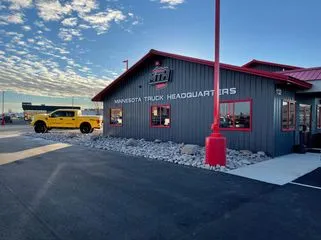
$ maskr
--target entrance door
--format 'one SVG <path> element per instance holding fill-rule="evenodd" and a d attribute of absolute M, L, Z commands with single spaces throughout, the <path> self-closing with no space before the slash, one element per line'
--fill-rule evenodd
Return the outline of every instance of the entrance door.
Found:
<path fill-rule="evenodd" d="M 299 118 L 300 136 L 301 141 L 303 141 L 303 144 L 308 147 L 310 147 L 311 139 L 311 118 L 312 106 L 310 105 L 304 104 L 300 104 L 299 107 Z"/>
<path fill-rule="evenodd" d="M 304 104 L 300 104 L 299 107 L 299 121 L 300 131 L 309 132 L 311 131 L 311 116 L 312 106 L 310 105 Z"/>

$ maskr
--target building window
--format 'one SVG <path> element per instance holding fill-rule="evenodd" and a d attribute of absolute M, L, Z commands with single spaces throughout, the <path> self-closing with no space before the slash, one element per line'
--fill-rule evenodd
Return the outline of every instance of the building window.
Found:
<path fill-rule="evenodd" d="M 317 128 L 320 129 L 321 129 L 321 105 L 318 105 L 317 108 Z"/>
<path fill-rule="evenodd" d="M 291 131 L 295 130 L 295 102 L 290 100 L 283 100 L 282 103 L 282 131 Z"/>
<path fill-rule="evenodd" d="M 171 123 L 170 116 L 170 105 L 156 105 L 151 107 L 151 127 L 167 128 L 170 127 L 170 121 Z"/>
<path fill-rule="evenodd" d="M 299 106 L 299 126 L 301 131 L 305 131 L 310 132 L 311 126 L 311 105 L 301 104 Z"/>
<path fill-rule="evenodd" d="M 236 101 L 224 101 L 220 103 L 220 128 L 223 130 L 230 130 L 247 131 L 251 131 L 252 125 L 252 100 L 240 100 Z"/>
<path fill-rule="evenodd" d="M 123 112 L 121 108 L 111 108 L 110 111 L 110 125 L 115 126 L 122 126 L 123 122 Z"/>

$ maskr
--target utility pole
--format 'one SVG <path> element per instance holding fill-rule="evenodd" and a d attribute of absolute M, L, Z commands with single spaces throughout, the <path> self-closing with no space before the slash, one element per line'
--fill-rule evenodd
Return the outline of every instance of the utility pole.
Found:
<path fill-rule="evenodd" d="M 74 97 L 72 95 L 72 109 L 74 106 Z"/>
<path fill-rule="evenodd" d="M 216 0 L 215 5 L 215 51 L 214 74 L 214 98 L 213 119 L 213 123 L 211 128 L 212 132 L 210 136 L 206 138 L 206 163 L 212 166 L 220 165 L 221 166 L 226 166 L 226 138 L 220 134 L 220 98 L 219 94 L 220 80 L 220 0 Z"/>
<path fill-rule="evenodd" d="M 126 72 L 128 70 L 129 66 L 129 60 L 124 60 L 123 63 L 127 64 L 125 65 L 126 67 Z"/>
<path fill-rule="evenodd" d="M 5 125 L 5 121 L 4 106 L 4 102 L 5 92 L 3 89 L 2 96 L 2 120 L 1 125 L 4 126 Z"/>

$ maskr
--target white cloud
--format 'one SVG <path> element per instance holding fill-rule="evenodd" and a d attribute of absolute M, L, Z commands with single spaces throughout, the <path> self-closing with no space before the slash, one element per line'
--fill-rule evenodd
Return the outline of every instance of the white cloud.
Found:
<path fill-rule="evenodd" d="M 48 21 L 56 21 L 61 19 L 66 15 L 70 13 L 72 9 L 71 5 L 67 4 L 63 5 L 62 6 L 58 0 L 47 0 L 41 1 L 37 0 L 36 5 L 38 9 L 38 14 L 43 20 Z"/>
<path fill-rule="evenodd" d="M 97 4 L 95 0 L 73 0 L 71 4 L 73 10 L 79 12 L 77 13 L 83 14 L 91 12 L 93 10 L 98 8 L 98 2 Z"/>
<path fill-rule="evenodd" d="M 7 0 L 10 4 L 10 5 L 9 9 L 14 10 L 20 10 L 22 8 L 28 8 L 32 6 L 32 0 Z"/>
<path fill-rule="evenodd" d="M 70 26 L 72 27 L 77 25 L 77 18 L 65 18 L 62 22 L 61 21 L 62 25 L 66 26 Z"/>
<path fill-rule="evenodd" d="M 160 0 L 160 3 L 164 5 L 162 8 L 175 9 L 176 7 L 177 6 L 184 3 L 186 1 L 184 0 Z M 155 0 L 150 0 L 153 1 L 157 1 Z"/>
<path fill-rule="evenodd" d="M 12 38 L 11 42 L 5 44 L 5 49 L 0 51 L 0 71 L 1 87 L 5 89 L 21 93 L 33 95 L 67 97 L 71 96 L 92 97 L 114 78 L 111 74 L 107 74 L 103 77 L 98 77 L 92 73 L 92 69 L 86 64 L 80 64 L 73 59 L 69 57 L 69 52 L 65 48 L 60 46 L 43 36 L 38 36 L 26 39 L 23 46 L 18 44 L 24 40 L 23 35 L 15 32 L 9 32 L 4 35 Z M 71 34 L 80 35 L 76 30 L 70 30 Z M 5 52 L 11 52 L 6 57 Z M 60 61 L 65 61 L 65 65 Z"/>
<path fill-rule="evenodd" d="M 14 13 L 10 15 L 0 16 L 0 21 L 3 21 L 9 23 L 18 24 L 22 24 L 24 21 L 23 17 L 25 16 L 21 13 L 17 12 L 18 13 Z"/>
<path fill-rule="evenodd" d="M 82 36 L 82 35 L 79 29 L 62 28 L 61 28 L 59 33 L 58 35 L 62 40 L 66 41 L 70 41 L 74 38 L 72 37 L 78 37 Z"/>
<path fill-rule="evenodd" d="M 31 27 L 27 25 L 26 25 L 22 27 L 24 29 L 22 30 L 29 31 L 31 30 Z"/>
<path fill-rule="evenodd" d="M 132 22 L 132 25 L 138 25 L 140 22 L 137 20 L 136 20 Z"/>
<path fill-rule="evenodd" d="M 78 27 L 82 29 L 87 29 L 92 28 L 88 25 L 84 24 L 80 24 Z"/>
<path fill-rule="evenodd" d="M 99 34 L 101 34 L 107 31 L 110 27 L 111 22 L 115 22 L 118 23 L 126 19 L 126 17 L 123 13 L 122 11 L 118 10 L 111 9 L 107 9 L 107 11 L 105 12 L 101 12 L 91 15 L 82 15 L 81 18 L 90 24 L 98 33 Z"/>
<path fill-rule="evenodd" d="M 36 21 L 35 20 L 34 25 L 44 30 L 45 31 L 52 31 L 47 27 L 46 27 L 44 23 L 41 21 Z"/>

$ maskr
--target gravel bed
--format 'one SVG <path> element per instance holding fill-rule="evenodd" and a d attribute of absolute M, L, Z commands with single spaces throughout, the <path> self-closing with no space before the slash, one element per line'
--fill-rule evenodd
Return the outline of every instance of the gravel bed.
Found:
<path fill-rule="evenodd" d="M 270 159 L 264 152 L 253 153 L 247 150 L 236 151 L 236 150 L 227 149 L 227 163 L 226 167 L 222 166 L 210 166 L 204 163 L 205 155 L 205 148 L 200 146 L 193 145 L 195 150 L 192 154 L 183 154 L 182 149 L 187 146 L 183 143 L 163 142 L 159 140 L 151 141 L 121 138 L 111 137 L 103 137 L 101 133 L 83 134 L 76 132 L 50 132 L 45 134 L 27 133 L 24 135 L 36 138 L 40 138 L 53 141 L 67 143 L 74 145 L 80 145 L 92 148 L 115 151 L 129 155 L 138 156 L 185 165 L 217 171 L 226 171 L 238 168 L 256 163 Z"/>

